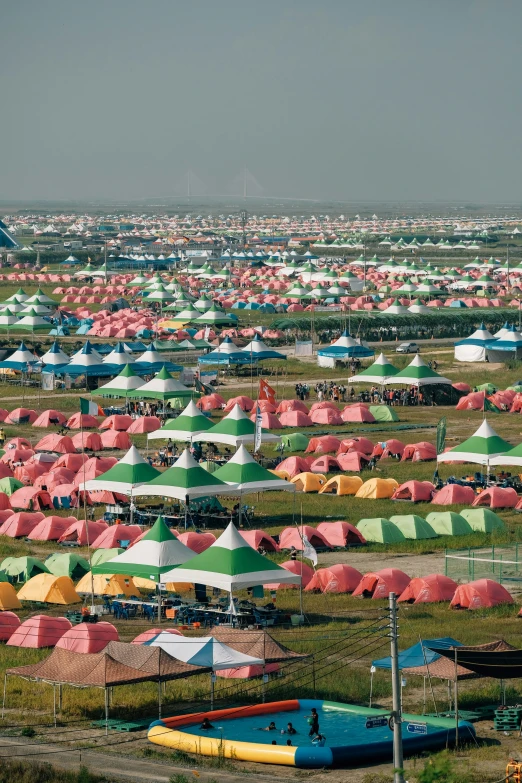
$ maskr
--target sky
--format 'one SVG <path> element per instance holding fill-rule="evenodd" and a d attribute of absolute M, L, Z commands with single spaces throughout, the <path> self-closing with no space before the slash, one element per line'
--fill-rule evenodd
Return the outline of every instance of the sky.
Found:
<path fill-rule="evenodd" d="M 349 201 L 416 201 L 522 202 L 522 164 L 521 143 L 522 3 L 518 0 L 239 0 L 45 0 L 0 0 L 0 62 L 2 105 L 0 109 L 0 200 L 57 200 L 166 198 L 187 193 L 187 170 L 191 170 L 192 195 L 241 194 L 243 169 L 247 167 L 250 195 Z"/>

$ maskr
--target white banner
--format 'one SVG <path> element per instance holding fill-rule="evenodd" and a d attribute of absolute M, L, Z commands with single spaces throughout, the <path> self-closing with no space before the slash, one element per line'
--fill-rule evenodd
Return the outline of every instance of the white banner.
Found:
<path fill-rule="evenodd" d="M 262 418 L 261 411 L 259 406 L 256 407 L 255 431 L 254 452 L 258 452 L 261 447 L 262 439 Z"/>
<path fill-rule="evenodd" d="M 42 373 L 41 378 L 41 386 L 42 390 L 53 391 L 55 387 L 55 376 L 53 372 L 49 373 Z"/>

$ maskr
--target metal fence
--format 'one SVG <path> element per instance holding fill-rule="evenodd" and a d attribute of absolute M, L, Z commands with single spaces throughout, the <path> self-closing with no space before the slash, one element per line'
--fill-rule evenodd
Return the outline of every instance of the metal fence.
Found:
<path fill-rule="evenodd" d="M 522 582 L 522 544 L 517 543 L 512 545 L 495 546 L 475 548 L 466 548 L 451 550 L 445 550 L 445 575 L 457 581 L 472 581 L 483 578 L 490 578 L 500 583 L 513 582 Z"/>

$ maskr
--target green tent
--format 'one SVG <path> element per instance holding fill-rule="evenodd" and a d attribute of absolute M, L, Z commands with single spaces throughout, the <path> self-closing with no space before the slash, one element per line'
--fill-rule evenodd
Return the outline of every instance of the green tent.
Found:
<path fill-rule="evenodd" d="M 370 405 L 369 408 L 370 413 L 373 415 L 376 421 L 381 422 L 399 421 L 399 417 L 394 409 L 386 405 Z"/>
<path fill-rule="evenodd" d="M 23 582 L 40 573 L 50 573 L 46 565 L 36 558 L 24 556 L 25 557 L 9 557 L 4 559 L 0 564 L 0 570 L 4 571 L 12 582 Z"/>
<path fill-rule="evenodd" d="M 147 484 L 139 487 L 136 491 L 137 496 L 167 497 L 185 501 L 190 497 L 224 494 L 235 494 L 235 488 L 216 478 L 215 474 L 207 473 L 194 458 L 186 448 L 175 463 L 169 468 Z"/>
<path fill-rule="evenodd" d="M 155 399 L 164 401 L 175 398 L 189 398 L 195 396 L 201 396 L 195 390 L 187 388 L 172 376 L 164 366 L 153 379 L 149 381 L 137 389 L 129 391 L 128 396 L 134 398 Z"/>
<path fill-rule="evenodd" d="M 92 567 L 103 564 L 105 562 L 114 558 L 126 550 L 122 548 L 110 548 L 108 549 L 98 549 L 93 552 L 91 556 L 91 563 Z"/>
<path fill-rule="evenodd" d="M 0 492 L 2 492 L 9 496 L 10 496 L 18 489 L 19 489 L 25 485 L 21 482 L 13 477 L 6 477 L 1 479 L 0 480 Z"/>
<path fill-rule="evenodd" d="M 403 534 L 406 539 L 415 540 L 419 540 L 433 538 L 437 537 L 437 534 L 426 520 L 419 516 L 414 514 L 407 515 L 395 515 L 390 517 L 390 521 L 396 525 Z"/>
<path fill-rule="evenodd" d="M 432 512 L 427 515 L 426 520 L 431 526 L 437 535 L 449 535 L 453 536 L 468 535 L 474 532 L 469 523 L 462 515 L 455 512 Z"/>
<path fill-rule="evenodd" d="M 493 394 L 497 391 L 497 387 L 493 384 L 489 382 L 487 382 L 476 387 L 478 391 L 484 391 L 489 395 Z"/>
<path fill-rule="evenodd" d="M 301 433 L 290 433 L 292 434 L 283 435 L 281 438 L 281 442 L 286 450 L 297 451 L 305 451 L 307 447 L 309 442 L 309 438 L 305 434 Z"/>
<path fill-rule="evenodd" d="M 359 521 L 356 527 L 368 542 L 382 543 L 386 544 L 397 543 L 405 541 L 405 537 L 401 530 L 392 522 L 383 518 L 366 518 Z"/>
<path fill-rule="evenodd" d="M 489 508 L 475 508 L 465 509 L 461 511 L 461 515 L 467 520 L 473 531 L 490 533 L 497 529 L 504 530 L 505 526 L 503 520 L 494 512 Z M 0 568 L 2 567 L 0 563 Z"/>
<path fill-rule="evenodd" d="M 88 561 L 80 555 L 72 553 L 53 553 L 46 559 L 45 564 L 50 573 L 56 576 L 68 576 L 74 581 L 81 579 L 90 569 Z"/>

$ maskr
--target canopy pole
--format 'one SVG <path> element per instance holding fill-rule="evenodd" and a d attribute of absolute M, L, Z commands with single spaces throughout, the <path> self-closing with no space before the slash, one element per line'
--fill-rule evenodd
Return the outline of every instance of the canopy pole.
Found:
<path fill-rule="evenodd" d="M 106 686 L 104 690 L 105 698 L 105 729 L 106 737 L 108 734 L 108 728 L 109 708 L 108 689 Z"/>
<path fill-rule="evenodd" d="M 61 682 L 58 686 L 58 707 L 60 713 L 62 710 L 63 698 L 63 694 L 62 685 Z"/>
<path fill-rule="evenodd" d="M 184 519 L 185 531 L 187 531 L 188 519 L 188 508 L 189 498 L 187 494 L 185 497 L 185 517 Z"/>
<path fill-rule="evenodd" d="M 210 703 L 211 707 L 211 711 L 213 711 L 214 705 L 214 693 L 215 675 L 213 670 L 212 669 L 211 676 L 211 698 Z"/>
<path fill-rule="evenodd" d="M 455 747 L 458 748 L 459 746 L 459 729 L 458 706 L 458 677 L 457 654 L 457 650 L 456 647 L 454 652 L 455 672 L 454 695 L 455 719 Z"/>
<path fill-rule="evenodd" d="M 370 672 L 370 687 L 369 704 L 369 708 L 373 707 L 372 706 L 373 686 L 374 673 L 375 667 L 371 665 Z M 315 681 L 315 676 L 314 679 Z"/>
<path fill-rule="evenodd" d="M 161 593 L 160 584 L 158 581 L 157 585 L 158 605 L 158 623 L 161 623 Z"/>
<path fill-rule="evenodd" d="M 265 683 L 266 669 L 266 665 L 264 660 L 262 668 L 262 703 L 264 704 L 266 699 L 265 696 L 265 689 L 266 681 Z"/>
<path fill-rule="evenodd" d="M 4 680 L 3 695 L 2 714 L 2 718 L 3 720 L 5 714 L 6 698 L 7 677 L 7 673 L 4 673 Z"/>
<path fill-rule="evenodd" d="M 56 706 L 56 686 L 53 682 L 53 709 L 54 725 L 55 729 L 57 727 Z"/>
<path fill-rule="evenodd" d="M 158 719 L 161 719 L 162 711 L 162 700 L 161 687 L 162 683 L 161 682 L 161 678 L 158 678 Z"/>

